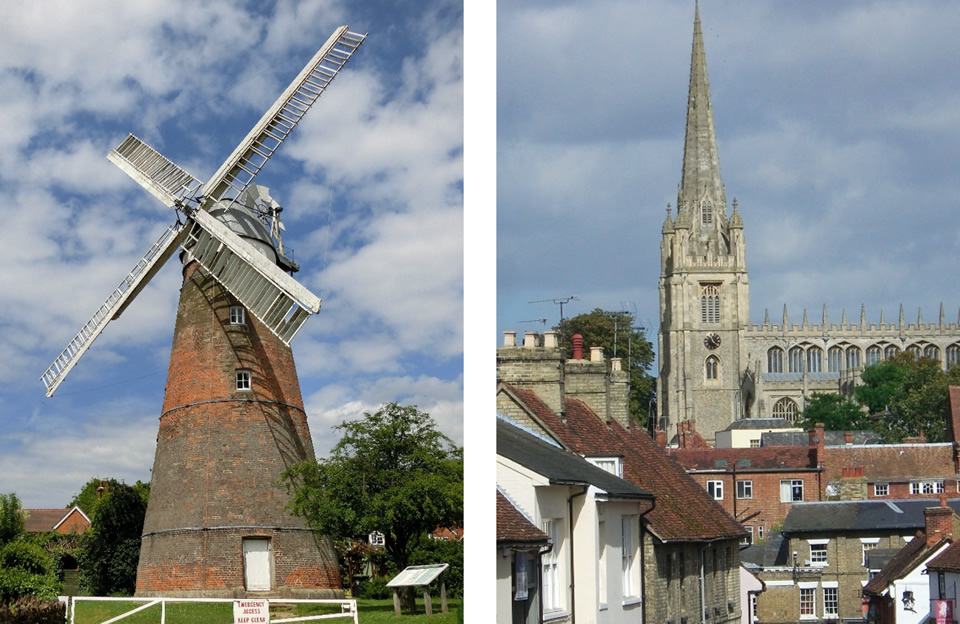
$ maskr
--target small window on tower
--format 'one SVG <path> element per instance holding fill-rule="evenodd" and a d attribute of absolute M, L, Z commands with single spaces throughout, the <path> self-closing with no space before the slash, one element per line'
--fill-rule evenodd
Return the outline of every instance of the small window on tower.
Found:
<path fill-rule="evenodd" d="M 236 391 L 251 391 L 251 376 L 249 370 L 236 370 Z"/>
<path fill-rule="evenodd" d="M 230 325 L 245 325 L 245 309 L 241 306 L 230 306 Z"/>

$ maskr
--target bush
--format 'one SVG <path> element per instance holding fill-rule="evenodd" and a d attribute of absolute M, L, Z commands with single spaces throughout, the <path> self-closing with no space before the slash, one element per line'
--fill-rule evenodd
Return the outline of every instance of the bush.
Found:
<path fill-rule="evenodd" d="M 12 568 L 1 568 L 0 573 L 0 604 L 10 602 L 23 597 L 56 598 L 60 592 L 61 584 L 52 572 L 44 574 L 32 574 L 20 569 Z M 0 622 L 6 622 L 0 617 Z"/>
<path fill-rule="evenodd" d="M 393 594 L 393 589 L 385 586 L 389 579 L 385 577 L 379 578 L 369 579 L 361 582 L 359 591 L 359 595 L 354 597 L 366 599 L 384 599 L 391 598 Z"/>
<path fill-rule="evenodd" d="M 44 574 L 51 570 L 52 564 L 52 557 L 40 546 L 34 543 L 18 541 L 8 543 L 0 551 L 0 568 L 7 569 L 13 568 L 22 570 L 31 574 Z"/>
<path fill-rule="evenodd" d="M 62 624 L 66 619 L 66 605 L 54 599 L 41 599 L 34 597 L 23 597 L 5 604 L 0 604 L 0 622 L 7 624 Z"/>

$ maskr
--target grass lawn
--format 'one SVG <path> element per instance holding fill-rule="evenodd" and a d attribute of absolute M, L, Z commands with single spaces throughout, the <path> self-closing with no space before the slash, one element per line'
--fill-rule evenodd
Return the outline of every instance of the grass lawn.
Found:
<path fill-rule="evenodd" d="M 432 600 L 433 615 L 425 616 L 423 601 L 421 596 L 417 601 L 417 615 L 412 616 L 406 613 L 399 617 L 395 616 L 392 599 L 382 600 L 358 600 L 359 624 L 456 624 L 461 601 L 457 599 L 448 600 L 449 613 L 441 613 L 439 597 Z M 166 624 L 231 624 L 233 620 L 232 603 L 175 603 L 167 605 Z M 76 608 L 76 624 L 97 624 L 144 604 L 135 602 L 78 602 Z M 340 610 L 311 605 L 276 605 L 271 607 L 271 618 L 279 618 L 328 613 Z M 160 605 L 157 605 L 121 620 L 122 624 L 159 624 L 161 615 Z M 345 624 L 353 622 L 350 618 L 323 620 L 334 624 L 341 622 Z"/>

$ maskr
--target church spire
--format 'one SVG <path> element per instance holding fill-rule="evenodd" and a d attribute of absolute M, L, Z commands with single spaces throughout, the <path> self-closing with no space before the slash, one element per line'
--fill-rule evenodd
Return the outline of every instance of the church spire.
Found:
<path fill-rule="evenodd" d="M 709 91 L 709 85 L 698 4 L 695 10 L 695 17 L 684 153 L 680 198 L 684 206 L 700 208 L 700 201 L 709 201 L 711 214 L 725 221 L 726 216 L 726 200 L 720 170 L 715 130 Z"/>

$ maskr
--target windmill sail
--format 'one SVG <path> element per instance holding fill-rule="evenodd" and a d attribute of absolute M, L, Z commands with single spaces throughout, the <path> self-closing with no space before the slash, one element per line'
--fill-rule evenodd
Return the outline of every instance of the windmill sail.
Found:
<path fill-rule="evenodd" d="M 254 127 L 203 188 L 202 194 L 208 204 L 229 196 L 236 201 L 251 182 L 265 163 L 325 90 L 367 36 L 350 32 L 347 26 L 340 26 Z"/>
<path fill-rule="evenodd" d="M 188 199 L 195 197 L 202 183 L 187 172 L 132 134 L 130 134 L 122 143 L 108 154 L 107 158 L 135 180 L 158 199 L 169 207 L 173 207 Z"/>
<path fill-rule="evenodd" d="M 319 310 L 320 300 L 255 249 L 206 212 L 215 205 L 228 209 L 239 200 L 263 166 L 336 76 L 368 35 L 349 32 L 347 26 L 340 26 L 205 185 L 189 173 L 131 134 L 116 148 L 108 154 L 108 158 L 167 206 L 180 208 L 190 217 L 186 226 L 172 225 L 114 291 L 41 377 L 50 396 L 109 321 L 118 317 L 180 245 L 275 334 L 288 344 L 308 317 Z M 200 206 L 187 206 L 189 200 L 199 200 Z"/>
<path fill-rule="evenodd" d="M 46 387 L 46 396 L 50 397 L 79 359 L 110 321 L 116 319 L 183 241 L 189 232 L 177 223 L 166 230 L 130 272 L 126 276 L 41 377 Z"/>

